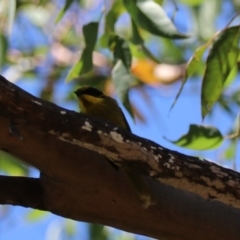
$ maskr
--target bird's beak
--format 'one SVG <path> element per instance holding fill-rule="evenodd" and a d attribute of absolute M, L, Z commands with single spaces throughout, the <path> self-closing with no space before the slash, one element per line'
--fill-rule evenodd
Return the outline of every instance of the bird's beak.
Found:
<path fill-rule="evenodd" d="M 79 90 L 79 89 L 73 92 L 78 96 L 82 94 L 81 93 Z"/>

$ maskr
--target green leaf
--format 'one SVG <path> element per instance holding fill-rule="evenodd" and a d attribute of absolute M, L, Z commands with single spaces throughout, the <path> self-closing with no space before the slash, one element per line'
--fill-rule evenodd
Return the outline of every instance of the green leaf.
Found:
<path fill-rule="evenodd" d="M 117 60 L 122 60 L 123 63 L 128 71 L 131 67 L 131 65 L 132 57 L 128 42 L 122 38 L 116 35 L 112 37 L 109 42 L 109 47 L 112 49 L 114 57 L 115 62 L 119 61 Z"/>
<path fill-rule="evenodd" d="M 122 1 L 113 1 L 113 4 L 111 8 L 108 12 L 105 18 L 105 28 L 104 33 L 101 37 L 100 40 L 102 48 L 103 47 L 108 47 L 109 41 L 110 38 L 112 34 L 115 35 L 115 24 L 119 17 L 125 10 L 124 5 L 123 7 Z"/>
<path fill-rule="evenodd" d="M 131 19 L 132 29 L 132 33 L 131 42 L 134 44 L 138 45 L 142 45 L 144 42 L 144 41 L 141 36 L 139 32 L 138 28 L 133 19 Z"/>
<path fill-rule="evenodd" d="M 59 13 L 57 17 L 56 18 L 55 23 L 59 23 L 59 22 L 65 14 L 67 10 L 68 10 L 71 5 L 75 0 L 65 0 L 65 4 L 61 11 Z"/>
<path fill-rule="evenodd" d="M 161 36 L 169 38 L 178 39 L 186 38 L 187 36 L 178 32 L 178 31 L 174 25 L 171 20 L 167 15 L 164 10 L 159 4 L 152 0 L 123 0 L 125 6 L 127 10 L 136 24 L 138 24 L 144 29 L 149 32 L 158 36 Z"/>
<path fill-rule="evenodd" d="M 86 45 L 82 53 L 80 60 L 75 64 L 74 65 L 71 70 L 70 70 L 66 79 L 68 81 L 72 80 L 72 79 L 88 72 L 93 68 L 92 58 L 92 54 L 94 50 L 97 39 L 98 32 L 98 28 L 99 22 L 92 22 L 83 26 L 83 33 Z"/>
<path fill-rule="evenodd" d="M 107 240 L 108 238 L 108 234 L 106 230 L 104 225 L 96 224 L 89 224 L 89 239 L 94 240 Z"/>
<path fill-rule="evenodd" d="M 80 61 L 75 64 L 73 66 L 70 70 L 66 78 L 66 82 L 68 82 L 79 76 L 81 74 L 79 74 L 81 71 L 83 63 Z"/>
<path fill-rule="evenodd" d="M 186 73 L 184 78 L 184 82 L 186 82 L 187 79 L 194 75 L 197 71 L 201 64 L 202 57 L 207 48 L 208 48 L 209 44 L 204 44 L 206 45 L 201 46 L 198 48 L 196 50 L 193 55 L 190 59 L 187 65 Z"/>
<path fill-rule="evenodd" d="M 237 152 L 239 139 L 240 121 L 240 115 L 239 111 L 238 113 L 235 120 L 232 130 L 232 134 L 229 134 L 231 135 L 227 137 L 231 139 L 230 145 L 226 151 L 225 151 L 224 155 L 225 159 L 234 161 L 233 162 L 233 168 L 236 169 L 237 157 Z"/>
<path fill-rule="evenodd" d="M 144 44 L 144 41 L 141 36 L 138 30 L 137 26 L 133 20 L 133 18 L 131 22 L 132 24 L 132 33 L 131 42 L 134 44 L 139 46 L 139 50 L 143 50 L 142 51 L 144 54 L 145 55 L 150 59 L 157 63 L 161 63 L 148 49 Z"/>
<path fill-rule="evenodd" d="M 40 0 L 37 2 L 37 6 L 41 6 L 45 5 L 48 1 L 49 0 Z"/>
<path fill-rule="evenodd" d="M 173 41 L 171 39 L 163 38 L 161 40 L 161 47 L 162 49 L 161 54 L 161 58 L 165 59 L 169 62 L 185 62 L 185 60 L 183 52 L 185 52 L 187 46 L 184 44 L 180 44 L 182 45 L 177 44 Z"/>
<path fill-rule="evenodd" d="M 69 219 L 66 219 L 65 222 L 64 230 L 65 228 L 66 233 L 69 237 L 73 237 L 76 233 L 77 229 L 77 222 L 73 220 Z"/>
<path fill-rule="evenodd" d="M 12 176 L 24 176 L 28 175 L 28 167 L 22 163 L 17 159 L 9 154 L 6 153 L 2 151 L 0 151 L 0 171 Z"/>
<path fill-rule="evenodd" d="M 213 127 L 198 125 L 191 124 L 188 133 L 182 136 L 182 137 L 175 141 L 171 141 L 167 139 L 169 141 L 179 146 L 190 149 L 195 150 L 208 150 L 213 149 L 219 147 L 222 143 L 224 139 L 222 135 L 219 130 Z"/>
<path fill-rule="evenodd" d="M 232 68 L 224 84 L 224 88 L 226 88 L 230 86 L 236 78 L 238 73 L 238 63 L 236 62 L 234 66 Z"/>
<path fill-rule="evenodd" d="M 220 96 L 223 90 L 225 81 L 226 81 L 231 71 L 234 67 L 236 63 L 239 53 L 238 45 L 240 29 L 239 25 L 234 27 L 228 28 L 222 31 L 215 40 L 213 44 L 212 48 L 209 53 L 206 64 L 206 70 L 203 79 L 202 89 L 201 93 L 201 97 L 202 117 L 204 118 L 211 110 L 213 106 Z"/>
<path fill-rule="evenodd" d="M 224 153 L 224 159 L 227 160 L 232 160 L 236 158 L 236 144 L 235 144 L 232 142 L 229 147 L 228 147 Z"/>
<path fill-rule="evenodd" d="M 6 36 L 4 36 L 1 32 L 0 35 L 0 67 L 2 68 L 4 64 L 6 59 L 6 55 L 8 47 L 8 42 Z"/>
<path fill-rule="evenodd" d="M 190 59 L 187 64 L 186 69 L 185 75 L 180 88 L 178 92 L 170 109 L 170 110 L 173 108 L 177 101 L 180 95 L 187 80 L 194 75 L 197 71 L 201 64 L 202 57 L 204 53 L 208 47 L 211 42 L 208 42 L 208 43 L 197 48 L 193 55 Z"/>
<path fill-rule="evenodd" d="M 163 0 L 153 0 L 160 5 L 162 5 L 163 4 Z"/>
<path fill-rule="evenodd" d="M 203 0 L 180 0 L 181 3 L 191 6 L 197 6 L 203 3 Z"/>
<path fill-rule="evenodd" d="M 120 59 L 115 65 L 112 71 L 112 79 L 114 84 L 116 88 L 116 92 L 119 98 L 125 107 L 132 117 L 134 117 L 133 113 L 129 99 L 129 95 L 128 97 L 130 87 L 134 85 L 137 81 L 136 80 L 126 68 Z"/>
<path fill-rule="evenodd" d="M 48 212 L 39 210 L 32 209 L 34 210 L 30 210 L 26 216 L 26 220 L 29 222 L 35 222 L 40 220 L 44 218 L 48 215 Z"/>
<path fill-rule="evenodd" d="M 135 234 L 122 231 L 119 235 L 116 240 L 137 240 L 138 239 Z M 146 238 L 146 240 L 151 240 L 151 238 Z"/>

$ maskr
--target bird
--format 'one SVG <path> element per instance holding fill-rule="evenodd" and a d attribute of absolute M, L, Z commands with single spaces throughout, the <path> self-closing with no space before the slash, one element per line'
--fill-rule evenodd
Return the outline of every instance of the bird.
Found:
<path fill-rule="evenodd" d="M 129 125 L 123 113 L 116 100 L 106 95 L 101 91 L 93 87 L 87 86 L 83 86 L 79 88 L 74 92 L 76 94 L 81 112 L 89 116 L 94 117 L 113 124 L 130 132 L 131 130 Z M 150 190 L 144 180 L 142 176 L 134 172 L 121 167 L 120 166 L 121 171 L 134 191 L 141 204 L 144 208 L 148 208 L 150 205 L 154 205 L 156 203 L 156 199 L 154 195 Z M 112 166 L 112 161 L 108 159 L 111 164 Z M 117 165 L 113 168 L 119 168 Z"/>

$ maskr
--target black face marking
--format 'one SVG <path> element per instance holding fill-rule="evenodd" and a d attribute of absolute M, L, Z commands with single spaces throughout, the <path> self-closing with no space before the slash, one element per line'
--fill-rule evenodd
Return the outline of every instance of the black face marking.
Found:
<path fill-rule="evenodd" d="M 83 95 L 85 95 L 83 94 L 92 96 L 96 97 L 100 97 L 103 96 L 103 93 L 97 89 L 92 87 L 81 87 L 83 88 L 79 88 L 76 92 L 75 90 L 75 94 L 78 96 Z"/>

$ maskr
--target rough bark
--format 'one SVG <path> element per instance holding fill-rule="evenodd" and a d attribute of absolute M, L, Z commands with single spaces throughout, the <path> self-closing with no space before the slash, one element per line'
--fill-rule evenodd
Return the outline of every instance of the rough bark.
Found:
<path fill-rule="evenodd" d="M 77 220 L 99 223 L 119 228 L 128 231 L 142 234 L 157 238 L 173 240 L 190 239 L 239 239 L 240 219 L 239 201 L 240 187 L 239 181 L 240 174 L 212 163 L 178 153 L 162 147 L 151 141 L 136 136 L 111 125 L 59 107 L 51 103 L 36 98 L 0 77 L 0 149 L 6 151 L 39 169 L 42 173 L 40 179 L 15 178 L 7 177 L 0 178 L 0 203 L 17 205 L 45 210 L 69 218 Z M 100 154 L 127 168 L 146 176 L 146 181 L 157 197 L 157 204 L 146 209 L 142 208 L 133 192 L 120 172 L 115 171 L 112 167 Z"/>

